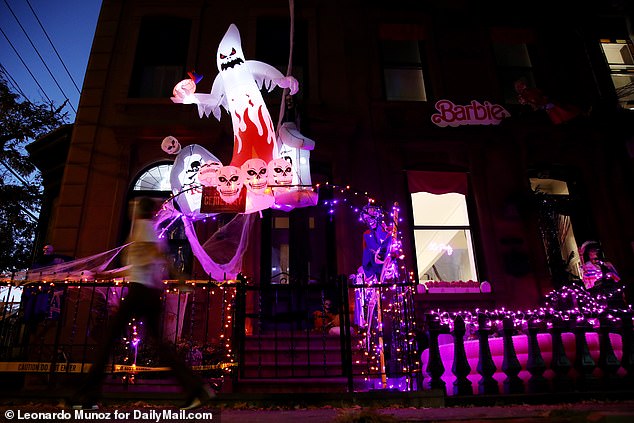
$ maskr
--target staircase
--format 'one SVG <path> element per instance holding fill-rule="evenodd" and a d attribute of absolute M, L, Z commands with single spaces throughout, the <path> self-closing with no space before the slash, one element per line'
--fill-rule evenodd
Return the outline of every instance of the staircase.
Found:
<path fill-rule="evenodd" d="M 244 360 L 241 366 L 237 386 L 234 386 L 234 392 L 249 393 L 309 393 L 322 392 L 327 393 L 348 391 L 348 377 L 345 371 L 345 365 L 342 361 L 342 350 L 341 337 L 308 330 L 300 330 L 245 336 Z M 362 372 L 357 367 L 353 372 L 358 375 Z"/>

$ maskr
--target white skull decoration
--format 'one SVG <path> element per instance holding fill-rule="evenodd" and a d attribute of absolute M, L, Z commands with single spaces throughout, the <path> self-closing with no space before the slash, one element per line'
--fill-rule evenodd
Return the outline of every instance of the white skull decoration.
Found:
<path fill-rule="evenodd" d="M 196 83 L 190 78 L 181 81 L 174 86 L 173 93 L 174 97 L 178 98 L 182 100 L 196 92 Z"/>
<path fill-rule="evenodd" d="M 210 161 L 205 163 L 201 166 L 198 174 L 198 178 L 201 184 L 205 186 L 209 186 L 213 187 L 217 186 L 218 182 L 218 171 L 223 165 L 219 162 L 214 161 Z"/>
<path fill-rule="evenodd" d="M 235 166 L 232 166 L 224 166 L 219 169 L 217 174 L 218 184 L 216 188 L 219 192 L 221 197 L 225 202 L 230 204 L 236 201 L 240 195 L 240 191 L 244 185 L 244 176 L 241 169 Z"/>
<path fill-rule="evenodd" d="M 268 181 L 269 185 L 292 185 L 293 175 L 294 174 L 292 164 L 288 161 L 282 158 L 274 159 L 268 163 Z"/>
<path fill-rule="evenodd" d="M 261 194 L 267 189 L 267 163 L 263 160 L 259 158 L 255 158 L 245 161 L 241 168 L 245 178 L 245 184 L 249 190 L 257 194 Z"/>
<path fill-rule="evenodd" d="M 177 139 L 175 137 L 171 136 L 167 136 L 162 140 L 161 147 L 163 151 L 169 154 L 178 154 L 181 150 L 181 146 Z"/>

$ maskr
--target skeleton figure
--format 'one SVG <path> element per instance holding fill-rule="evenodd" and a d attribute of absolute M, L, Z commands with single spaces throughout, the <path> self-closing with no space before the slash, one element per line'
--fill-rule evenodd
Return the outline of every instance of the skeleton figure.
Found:
<path fill-rule="evenodd" d="M 291 185 L 293 181 L 293 177 L 294 173 L 292 164 L 288 161 L 282 158 L 274 159 L 268 163 L 268 181 L 269 185 Z"/>
<path fill-rule="evenodd" d="M 220 194 L 220 197 L 227 203 L 231 204 L 237 200 L 244 185 L 244 176 L 241 169 L 230 165 L 221 167 L 218 171 L 218 184 L 216 188 Z"/>
<path fill-rule="evenodd" d="M 246 161 L 241 167 L 243 173 L 245 178 L 245 184 L 249 190 L 257 194 L 263 194 L 267 187 L 268 175 L 267 164 L 263 159 L 255 158 Z"/>
<path fill-rule="evenodd" d="M 175 137 L 171 136 L 167 136 L 162 140 L 161 147 L 163 151 L 169 154 L 178 154 L 181 150 L 181 146 L 179 142 Z"/>

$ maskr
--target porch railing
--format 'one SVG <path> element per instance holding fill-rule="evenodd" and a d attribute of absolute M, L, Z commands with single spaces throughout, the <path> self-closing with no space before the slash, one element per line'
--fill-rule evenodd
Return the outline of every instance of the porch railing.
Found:
<path fill-rule="evenodd" d="M 594 319 L 565 320 L 557 316 L 550 320 L 534 319 L 529 321 L 524 334 L 517 335 L 518 328 L 512 318 L 502 320 L 501 337 L 492 337 L 492 322 L 485 314 L 479 315 L 475 339 L 465 341 L 466 328 L 464 320 L 459 316 L 454 320 L 452 331 L 437 314 L 427 315 L 427 325 L 429 336 L 429 349 L 423 353 L 424 389 L 441 389 L 449 395 L 465 396 L 477 394 L 513 394 L 554 393 L 626 390 L 634 390 L 634 337 L 631 312 L 623 312 L 618 315 L 604 314 Z M 438 340 L 451 334 L 452 342 L 443 344 Z"/>
<path fill-rule="evenodd" d="M 57 281 L 33 283 L 18 287 L 10 283 L 1 283 L 0 306 L 0 374 L 38 374 L 45 377 L 27 378 L 36 384 L 51 384 L 61 379 L 87 371 L 110 318 L 127 292 L 127 283 L 107 282 L 78 282 Z M 163 339 L 174 343 L 194 370 L 218 384 L 232 375 L 237 363 L 237 344 L 235 323 L 237 296 L 242 280 L 228 281 L 210 281 L 166 282 L 164 294 L 164 322 L 162 328 Z M 125 384 L 136 378 L 157 378 L 156 373 L 166 370 L 157 360 L 156 348 L 144 338 L 142 322 L 133 320 L 112 353 L 111 361 L 106 371 L 119 376 L 119 380 Z"/>
<path fill-rule="evenodd" d="M 238 384 L 261 379 L 276 381 L 295 379 L 308 384 L 331 378 L 348 392 L 387 389 L 415 390 L 440 389 L 452 396 L 634 390 L 634 333 L 631 310 L 565 319 L 534 316 L 521 327 L 511 317 L 495 322 L 484 313 L 477 316 L 477 329 L 469 335 L 469 328 L 459 316 L 448 325 L 438 314 L 427 315 L 425 323 L 429 346 L 421 355 L 411 335 L 423 332 L 415 326 L 409 287 L 351 285 L 344 277 L 331 284 L 271 284 L 265 287 L 253 285 L 242 278 L 235 281 L 190 281 L 186 283 L 166 282 L 164 296 L 166 315 L 162 336 L 176 343 L 192 367 L 217 384 L 229 380 Z M 87 370 L 110 316 L 125 293 L 125 283 L 60 282 L 32 283 L 21 288 L 5 283 L 0 294 L 0 376 L 36 374 L 43 377 L 30 377 L 31 382 L 50 384 Z M 114 352 L 109 370 L 123 385 L 133 378 L 157 378 L 156 371 L 162 371 L 150 343 L 144 341 L 142 329 L 131 324 L 130 331 Z M 359 322 L 354 310 L 363 307 L 367 317 L 368 302 L 380 291 L 384 316 L 401 312 L 390 327 L 377 332 L 377 322 Z M 339 327 L 333 333 L 314 329 L 313 312 L 319 310 L 325 299 L 331 299 L 339 311 Z M 380 334 L 384 336 L 383 347 L 404 353 L 386 358 L 385 367 L 381 369 L 375 342 Z M 15 290 L 21 290 L 21 298 L 16 301 Z M 388 304 L 406 306 L 389 309 Z"/>

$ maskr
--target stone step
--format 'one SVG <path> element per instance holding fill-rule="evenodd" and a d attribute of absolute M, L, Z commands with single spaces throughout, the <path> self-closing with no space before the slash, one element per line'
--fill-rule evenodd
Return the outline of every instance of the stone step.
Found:
<path fill-rule="evenodd" d="M 308 377 L 306 378 L 298 377 L 296 378 L 270 378 L 248 379 L 240 379 L 234 387 L 234 392 L 245 393 L 318 393 L 347 392 L 347 378 L 341 377 Z"/>
<path fill-rule="evenodd" d="M 341 362 L 341 351 L 338 349 L 330 349 L 309 350 L 293 349 L 273 349 L 249 350 L 245 351 L 244 359 L 246 364 L 261 362 L 310 362 L 310 363 L 328 361 Z"/>
<path fill-rule="evenodd" d="M 245 349 L 271 348 L 284 349 L 320 349 L 326 347 L 335 347 L 340 348 L 341 344 L 341 338 L 337 335 L 315 336 L 279 334 L 275 335 L 268 334 L 266 335 L 245 336 Z"/>
<path fill-rule="evenodd" d="M 333 377 L 342 375 L 342 370 L 341 366 L 327 366 L 305 365 L 285 366 L 267 365 L 263 365 L 255 367 L 246 367 L 242 368 L 242 377 L 246 379 L 279 378 L 287 378 L 291 379 L 313 377 L 325 377 L 323 376 Z"/>

